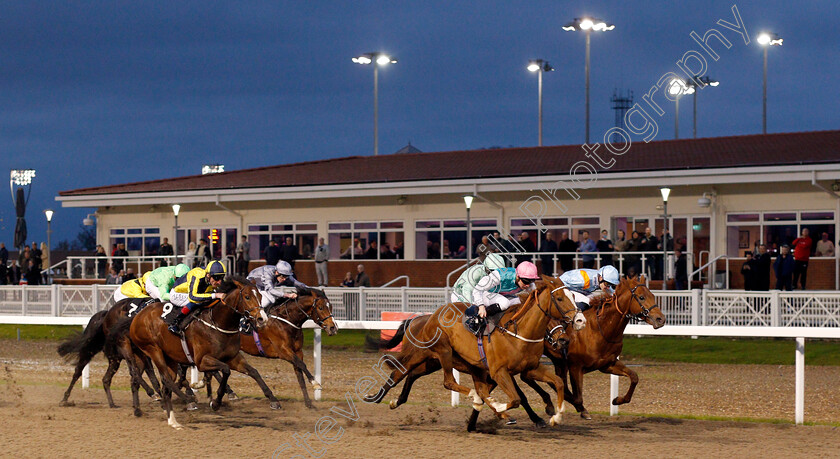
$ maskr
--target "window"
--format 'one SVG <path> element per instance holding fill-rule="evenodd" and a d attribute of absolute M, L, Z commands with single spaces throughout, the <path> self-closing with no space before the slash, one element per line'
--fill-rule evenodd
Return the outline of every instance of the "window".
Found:
<path fill-rule="evenodd" d="M 824 232 L 830 241 L 835 241 L 835 216 L 833 211 L 813 211 L 791 212 L 781 212 L 727 214 L 727 254 L 732 257 L 743 256 L 745 252 L 755 250 L 760 243 L 766 244 L 768 252 L 777 253 L 782 244 L 790 244 L 801 235 L 803 229 L 809 229 L 809 236 L 813 242 L 811 251 L 812 257 L 816 252 L 817 243 Z"/>
<path fill-rule="evenodd" d="M 329 223 L 328 228 L 330 255 L 330 259 L 404 259 L 403 249 L 404 243 L 404 224 L 400 221 L 384 221 L 382 222 L 335 222 Z"/>
<path fill-rule="evenodd" d="M 126 249 L 131 256 L 150 256 L 157 255 L 160 247 L 160 228 L 111 228 L 110 233 L 111 254 L 113 253 L 117 244 L 124 244 Z"/>
<path fill-rule="evenodd" d="M 467 255 L 467 220 L 425 220 L 415 222 L 415 259 L 445 259 L 458 258 L 465 259 Z M 470 243 L 472 247 L 472 254 L 476 255 L 476 247 L 481 244 L 482 237 L 496 231 L 497 219 L 476 219 L 470 221 Z"/>
<path fill-rule="evenodd" d="M 562 234 L 567 232 L 568 238 L 578 243 L 582 238 L 583 231 L 588 231 L 590 238 L 596 241 L 599 239 L 601 230 L 600 221 L 600 217 L 557 217 L 553 218 L 541 218 L 539 222 L 546 231 L 541 233 L 535 222 L 529 219 L 511 219 L 511 233 L 517 236 L 524 231 L 529 232 L 529 237 L 535 244 L 538 251 L 542 249 L 543 244 L 545 243 L 547 234 L 551 234 L 553 241 L 558 242 L 562 240 Z"/>
<path fill-rule="evenodd" d="M 268 246 L 270 240 L 274 240 L 279 246 L 283 246 L 284 244 L 291 243 L 297 246 L 297 253 L 300 259 L 305 259 L 312 258 L 314 249 L 317 245 L 317 224 L 307 223 L 297 223 L 293 224 L 256 224 L 248 226 L 248 238 L 250 245 L 250 255 L 252 259 L 259 259 L 264 258 L 264 251 Z"/>

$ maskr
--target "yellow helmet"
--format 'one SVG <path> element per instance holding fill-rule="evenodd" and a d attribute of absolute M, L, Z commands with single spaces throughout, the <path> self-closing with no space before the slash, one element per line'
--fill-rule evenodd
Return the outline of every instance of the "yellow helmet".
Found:
<path fill-rule="evenodd" d="M 221 261 L 217 260 L 212 260 L 207 266 L 205 270 L 207 274 L 214 278 L 223 278 L 226 274 L 226 269 L 224 265 Z"/>

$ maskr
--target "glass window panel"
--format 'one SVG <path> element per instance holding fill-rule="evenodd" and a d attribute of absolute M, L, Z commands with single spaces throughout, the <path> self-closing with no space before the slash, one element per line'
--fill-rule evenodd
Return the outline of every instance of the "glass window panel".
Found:
<path fill-rule="evenodd" d="M 497 221 L 494 219 L 485 219 L 481 220 L 471 220 L 471 224 L 473 227 L 494 228 L 497 226 Z"/>
<path fill-rule="evenodd" d="M 759 222 L 759 214 L 755 213 L 753 214 L 730 214 L 726 217 L 728 222 Z"/>
<path fill-rule="evenodd" d="M 265 234 L 250 234 L 248 239 L 250 246 L 250 257 L 252 260 L 263 259 L 265 258 L 264 251 L 268 247 L 269 241 L 269 236 Z"/>
<path fill-rule="evenodd" d="M 440 231 L 419 231 L 415 233 L 416 241 L 416 259 L 438 259 L 442 258 L 441 249 L 441 235 Z"/>
<path fill-rule="evenodd" d="M 249 232 L 265 232 L 269 230 L 269 225 L 249 225 Z"/>
<path fill-rule="evenodd" d="M 544 226 L 568 225 L 568 218 L 542 218 L 541 221 Z"/>
<path fill-rule="evenodd" d="M 111 229 L 111 234 L 114 235 L 121 235 L 125 234 L 125 230 L 123 229 Z"/>
<path fill-rule="evenodd" d="M 354 251 L 354 258 L 371 259 L 377 259 L 379 249 L 377 240 L 378 240 L 377 232 L 358 232 L 354 234 L 354 244 L 358 244 Z"/>
<path fill-rule="evenodd" d="M 329 230 L 347 230 L 351 229 L 351 224 L 349 223 L 329 223 Z"/>
<path fill-rule="evenodd" d="M 572 225 L 600 225 L 600 217 L 577 217 L 572 219 Z"/>
<path fill-rule="evenodd" d="M 350 232 L 341 232 L 339 233 L 330 233 L 328 242 L 330 249 L 330 259 L 336 259 L 340 258 L 345 259 L 350 259 L 352 255 L 352 250 L 350 250 L 352 243 L 352 237 Z"/>
<path fill-rule="evenodd" d="M 801 212 L 801 220 L 834 220 L 834 212 Z"/>
<path fill-rule="evenodd" d="M 158 228 L 145 228 L 145 234 L 158 234 L 160 233 L 160 229 Z"/>
<path fill-rule="evenodd" d="M 536 225 L 535 221 L 530 219 L 512 219 L 511 222 L 511 227 L 535 227 Z"/>
<path fill-rule="evenodd" d="M 296 241 L 299 251 L 299 255 L 304 259 L 309 259 L 313 258 L 314 248 L 316 247 L 317 233 L 305 233 L 303 234 L 298 234 Z"/>
<path fill-rule="evenodd" d="M 464 220 L 450 220 L 448 221 L 444 221 L 444 227 L 459 227 L 466 228 L 466 221 Z"/>
<path fill-rule="evenodd" d="M 766 222 L 779 221 L 796 221 L 796 213 L 792 212 L 790 213 L 764 213 L 764 219 Z"/>
<path fill-rule="evenodd" d="M 737 226 L 729 226 L 727 229 L 727 255 L 731 257 L 744 257 L 746 251 L 752 251 L 757 248 L 757 243 L 760 243 L 761 232 L 759 225 L 739 225 Z"/>
<path fill-rule="evenodd" d="M 317 224 L 297 224 L 295 228 L 299 231 L 317 231 Z"/>
<path fill-rule="evenodd" d="M 227 248 L 225 252 L 225 256 L 236 256 L 236 246 L 239 242 L 237 236 L 238 230 L 234 228 L 226 228 L 225 231 L 226 246 Z"/>
<path fill-rule="evenodd" d="M 131 255 L 139 254 L 142 250 L 143 246 L 143 237 L 131 237 L 126 239 L 126 250 L 130 252 L 137 252 Z"/>
<path fill-rule="evenodd" d="M 416 222 L 416 228 L 420 229 L 423 228 L 439 228 L 440 226 L 440 221 L 420 221 Z"/>
<path fill-rule="evenodd" d="M 289 224 L 282 224 L 278 225 L 271 225 L 271 231 L 293 231 L 293 225 Z"/>
<path fill-rule="evenodd" d="M 142 229 L 137 228 L 135 229 L 129 229 L 127 230 L 127 234 L 142 234 Z"/>
<path fill-rule="evenodd" d="M 778 249 L 784 244 L 791 244 L 793 240 L 797 237 L 797 225 L 769 225 L 764 227 L 764 241 L 770 251 L 778 252 Z"/>
<path fill-rule="evenodd" d="M 358 222 L 354 223 L 354 229 L 358 230 L 361 229 L 377 229 L 377 223 L 375 222 Z"/>
<path fill-rule="evenodd" d="M 808 228 L 810 232 L 809 236 L 813 239 L 812 250 L 812 255 L 816 255 L 817 245 L 828 245 L 826 244 L 819 244 L 824 233 L 826 236 L 826 241 L 835 244 L 838 242 L 835 233 L 835 228 L 834 224 L 807 224 L 805 225 L 801 225 L 802 228 Z M 826 256 L 822 254 L 818 256 Z M 836 252 L 836 245 L 835 247 L 835 254 Z"/>
<path fill-rule="evenodd" d="M 160 237 L 147 237 L 144 239 L 144 243 L 145 249 L 144 254 L 149 256 L 154 255 L 158 255 L 160 244 Z"/>
<path fill-rule="evenodd" d="M 462 231 L 445 231 L 443 242 L 441 248 L 443 258 L 448 259 L 453 258 L 460 253 L 461 254 L 460 258 L 466 258 L 466 230 Z M 461 251 L 461 247 L 464 247 L 464 251 Z"/>
<path fill-rule="evenodd" d="M 392 232 L 380 232 L 380 259 L 387 259 L 404 258 L 404 254 L 402 250 L 404 243 L 404 232 L 400 231 L 396 231 Z"/>
<path fill-rule="evenodd" d="M 381 223 L 380 224 L 380 228 L 383 229 L 402 229 L 403 227 L 403 222 L 383 222 Z"/>

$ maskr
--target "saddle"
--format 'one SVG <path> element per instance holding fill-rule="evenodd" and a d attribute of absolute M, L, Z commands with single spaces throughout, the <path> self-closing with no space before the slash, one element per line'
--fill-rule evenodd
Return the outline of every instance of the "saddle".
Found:
<path fill-rule="evenodd" d="M 483 319 L 478 316 L 469 316 L 465 314 L 462 317 L 462 322 L 467 330 L 471 333 L 477 336 L 489 336 L 494 331 L 505 312 L 506 311 L 501 311 L 501 312 Z"/>

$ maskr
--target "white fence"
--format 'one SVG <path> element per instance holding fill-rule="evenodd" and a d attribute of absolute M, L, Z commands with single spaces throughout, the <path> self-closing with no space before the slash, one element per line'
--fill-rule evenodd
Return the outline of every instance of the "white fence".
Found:
<path fill-rule="evenodd" d="M 695 290 L 688 291 L 654 291 L 662 311 L 666 314 L 669 325 L 698 326 L 840 327 L 840 292 L 831 291 L 765 292 L 751 292 L 732 290 Z M 68 317 L 87 317 L 104 308 L 116 285 L 71 286 L 67 285 L 44 286 L 0 286 L 0 315 Z M 324 289 L 332 304 L 335 317 L 339 320 L 380 321 L 382 312 L 395 311 L 422 313 L 432 312 L 450 298 L 451 288 L 347 288 L 329 287 Z"/>

